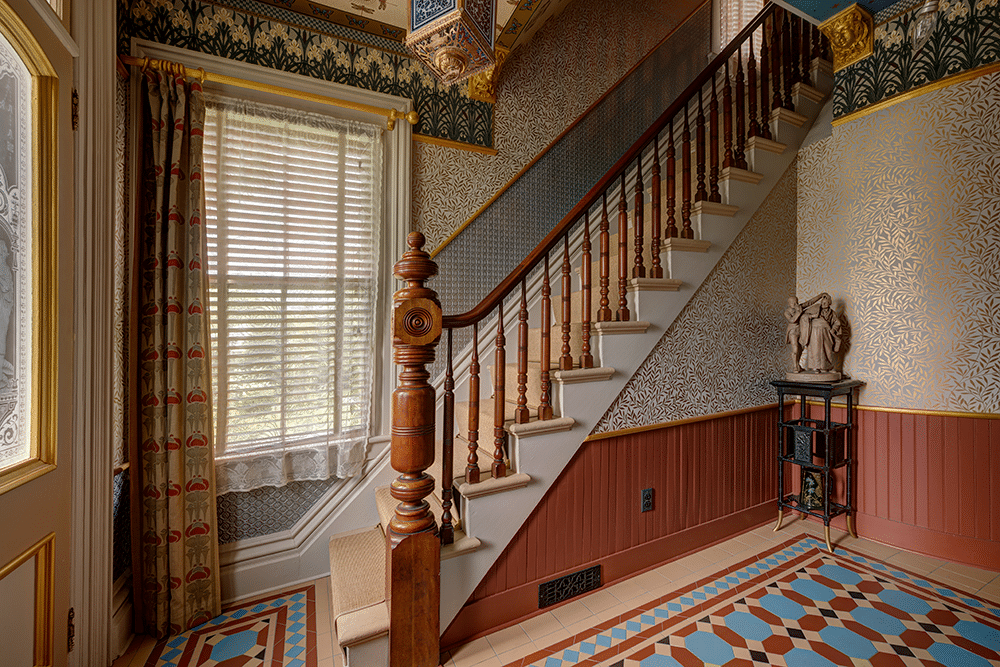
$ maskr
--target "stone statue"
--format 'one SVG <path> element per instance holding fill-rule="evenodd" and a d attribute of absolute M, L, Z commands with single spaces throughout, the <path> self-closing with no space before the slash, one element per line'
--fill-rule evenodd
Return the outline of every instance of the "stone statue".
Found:
<path fill-rule="evenodd" d="M 794 372 L 788 373 L 787 379 L 797 381 L 834 382 L 841 379 L 841 373 L 835 370 L 836 353 L 841 349 L 843 334 L 843 323 L 840 317 L 832 308 L 832 300 L 829 294 L 824 292 L 800 304 L 795 297 L 789 297 L 788 306 L 783 313 L 787 322 L 786 341 L 791 347 Z"/>

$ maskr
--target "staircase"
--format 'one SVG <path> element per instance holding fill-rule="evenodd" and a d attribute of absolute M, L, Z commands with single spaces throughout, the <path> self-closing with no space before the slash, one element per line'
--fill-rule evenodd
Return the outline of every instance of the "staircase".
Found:
<path fill-rule="evenodd" d="M 785 172 L 832 87 L 831 69 L 819 31 L 769 4 L 510 276 L 470 313 L 437 319 L 436 295 L 423 284 L 437 269 L 422 250 L 423 237 L 414 233 L 395 273 L 408 284 L 397 293 L 394 318 L 396 362 L 405 367 L 393 399 L 393 467 L 404 474 L 389 488 L 375 491 L 380 523 L 330 539 L 332 610 L 338 644 L 348 666 L 398 665 L 437 665 L 437 640 L 605 412 Z M 438 330 L 437 354 L 448 365 L 440 395 L 426 380 Z M 455 355 L 455 340 L 471 340 Z M 424 471 L 437 482 L 432 488 Z"/>

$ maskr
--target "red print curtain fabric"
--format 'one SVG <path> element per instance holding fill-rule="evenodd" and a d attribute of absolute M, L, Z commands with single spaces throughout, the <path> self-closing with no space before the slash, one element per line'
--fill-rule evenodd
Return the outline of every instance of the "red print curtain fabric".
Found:
<path fill-rule="evenodd" d="M 138 327 L 139 369 L 139 478 L 140 518 L 138 595 L 145 632 L 160 638 L 188 630 L 216 616 L 221 612 L 214 477 L 210 369 L 205 264 L 206 250 L 202 164 L 205 107 L 200 83 L 176 73 L 148 70 L 144 74 L 145 111 L 139 221 L 140 230 Z"/>

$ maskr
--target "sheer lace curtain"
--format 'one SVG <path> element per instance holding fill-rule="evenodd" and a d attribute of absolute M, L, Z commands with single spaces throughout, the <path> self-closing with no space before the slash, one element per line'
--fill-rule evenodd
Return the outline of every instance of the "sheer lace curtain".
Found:
<path fill-rule="evenodd" d="M 381 129 L 375 126 L 288 108 L 206 94 L 205 168 L 208 220 L 210 313 L 218 494 L 292 482 L 358 475 L 365 459 L 375 358 L 375 331 L 382 190 Z"/>
<path fill-rule="evenodd" d="M 720 22 L 720 49 L 728 45 L 751 20 L 759 13 L 763 6 L 765 0 L 719 0 Z"/>

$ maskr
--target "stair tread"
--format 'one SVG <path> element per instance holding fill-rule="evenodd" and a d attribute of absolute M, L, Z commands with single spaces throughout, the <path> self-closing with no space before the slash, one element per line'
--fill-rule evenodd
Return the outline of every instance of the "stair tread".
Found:
<path fill-rule="evenodd" d="M 376 605 L 385 600 L 385 540 L 382 528 L 378 525 L 369 528 L 335 535 L 330 539 L 329 548 L 331 567 L 331 605 L 334 621 L 341 616 Z"/>

